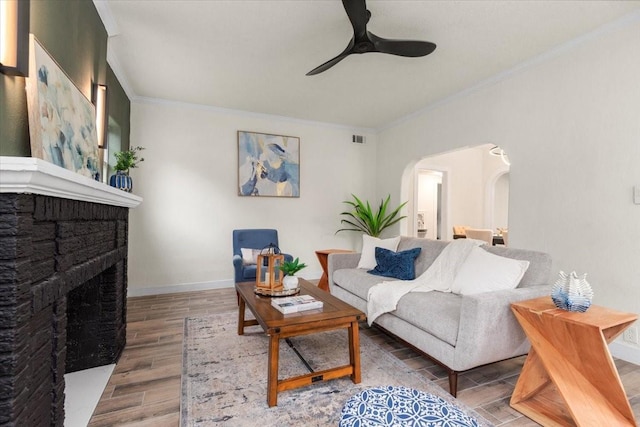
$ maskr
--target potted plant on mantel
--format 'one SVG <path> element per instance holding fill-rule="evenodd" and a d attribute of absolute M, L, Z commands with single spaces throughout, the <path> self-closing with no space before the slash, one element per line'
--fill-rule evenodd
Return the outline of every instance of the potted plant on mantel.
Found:
<path fill-rule="evenodd" d="M 294 275 L 299 271 L 308 266 L 307 265 L 299 262 L 299 258 L 296 257 L 293 261 L 286 261 L 278 267 L 285 275 L 283 279 L 283 285 L 286 290 L 294 289 L 298 287 L 298 277 Z"/>
<path fill-rule="evenodd" d="M 138 157 L 138 153 L 144 149 L 144 147 L 138 146 L 126 150 L 114 153 L 116 160 L 116 164 L 114 167 L 116 174 L 110 177 L 110 185 L 124 191 L 131 192 L 132 190 L 132 179 L 129 175 L 129 169 L 138 167 L 138 163 L 144 161 L 144 158 Z"/>
<path fill-rule="evenodd" d="M 376 213 L 374 213 L 368 201 L 364 203 L 359 198 L 352 194 L 354 201 L 344 201 L 343 203 L 347 204 L 353 207 L 353 211 L 347 211 L 340 213 L 348 218 L 340 221 L 350 227 L 339 229 L 336 233 L 343 231 L 359 231 L 374 237 L 379 237 L 382 231 L 398 222 L 407 216 L 398 216 L 401 209 L 408 203 L 406 202 L 401 204 L 387 215 L 388 206 L 390 199 L 390 195 L 387 196 L 386 200 L 381 200 L 380 204 Z"/>

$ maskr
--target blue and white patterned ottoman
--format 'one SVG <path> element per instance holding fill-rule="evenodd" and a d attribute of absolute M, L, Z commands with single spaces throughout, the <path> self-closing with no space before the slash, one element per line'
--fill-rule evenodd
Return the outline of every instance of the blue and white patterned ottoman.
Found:
<path fill-rule="evenodd" d="M 339 427 L 371 427 L 375 426 L 414 427 L 479 427 L 478 422 L 473 418 L 454 405 L 435 395 L 410 388 L 399 386 L 386 386 L 367 389 L 351 397 L 343 407 Z"/>

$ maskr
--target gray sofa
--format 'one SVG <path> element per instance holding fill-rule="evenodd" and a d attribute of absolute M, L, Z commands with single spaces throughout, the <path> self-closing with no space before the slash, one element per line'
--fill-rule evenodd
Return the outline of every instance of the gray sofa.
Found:
<path fill-rule="evenodd" d="M 382 315 L 375 320 L 374 324 L 391 333 L 425 354 L 448 371 L 450 392 L 455 397 L 457 393 L 457 373 L 476 367 L 525 354 L 529 351 L 530 345 L 509 307 L 512 302 L 534 298 L 550 294 L 551 286 L 549 282 L 551 259 L 548 254 L 527 250 L 485 245 L 483 249 L 500 256 L 529 261 L 530 265 L 516 289 L 487 292 L 473 295 L 462 295 L 435 291 L 423 293 L 409 293 L 401 298 L 396 310 Z M 357 269 L 360 253 L 336 253 L 328 256 L 328 273 L 330 293 L 366 313 L 367 309 L 367 295 L 369 288 L 385 280 L 395 280 L 370 274 L 364 269 Z M 421 276 L 449 242 L 402 236 L 397 251 L 420 247 L 422 251 L 415 262 L 416 277 Z"/>

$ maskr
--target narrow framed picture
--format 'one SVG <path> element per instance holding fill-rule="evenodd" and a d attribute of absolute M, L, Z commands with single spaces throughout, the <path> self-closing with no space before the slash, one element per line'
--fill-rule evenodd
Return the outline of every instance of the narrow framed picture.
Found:
<path fill-rule="evenodd" d="M 244 131 L 238 131 L 238 196 L 267 197 L 300 197 L 300 138 L 296 137 Z"/>

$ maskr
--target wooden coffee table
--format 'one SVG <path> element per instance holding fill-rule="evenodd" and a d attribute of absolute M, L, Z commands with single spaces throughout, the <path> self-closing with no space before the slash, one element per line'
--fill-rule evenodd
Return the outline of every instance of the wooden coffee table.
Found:
<path fill-rule="evenodd" d="M 254 294 L 255 282 L 237 283 L 235 286 L 239 296 L 238 334 L 243 335 L 245 326 L 260 325 L 270 338 L 269 342 L 267 386 L 267 402 L 270 407 L 277 405 L 277 392 L 302 387 L 317 382 L 348 376 L 356 384 L 361 382 L 359 335 L 358 322 L 366 318 L 365 314 L 340 300 L 303 279 L 299 279 L 302 294 L 311 295 L 324 303 L 322 309 L 312 310 L 284 315 L 271 306 L 271 298 Z M 348 328 L 350 364 L 286 379 L 278 379 L 279 349 L 280 339 L 339 329 Z M 245 319 L 245 310 L 247 306 L 256 319 Z"/>

